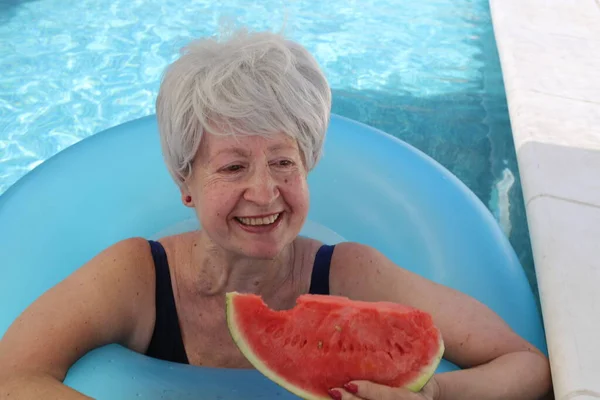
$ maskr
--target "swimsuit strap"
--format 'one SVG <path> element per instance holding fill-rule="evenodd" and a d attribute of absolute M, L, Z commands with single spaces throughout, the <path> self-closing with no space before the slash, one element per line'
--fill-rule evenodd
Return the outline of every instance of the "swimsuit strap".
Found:
<path fill-rule="evenodd" d="M 181 332 L 173 292 L 167 256 L 164 247 L 158 242 L 149 240 L 152 254 L 154 260 L 156 275 L 156 292 L 155 296 L 156 310 L 155 324 L 153 335 L 148 348 L 145 354 L 151 357 L 174 362 L 188 364 L 189 362 L 186 354 Z"/>
<path fill-rule="evenodd" d="M 329 278 L 331 261 L 335 245 L 322 245 L 317 252 L 315 257 L 311 279 L 311 283 L 309 291 L 310 294 L 316 294 L 329 295 Z"/>

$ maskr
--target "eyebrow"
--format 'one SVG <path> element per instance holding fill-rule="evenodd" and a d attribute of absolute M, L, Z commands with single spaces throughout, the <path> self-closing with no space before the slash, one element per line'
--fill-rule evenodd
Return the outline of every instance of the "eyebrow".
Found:
<path fill-rule="evenodd" d="M 246 156 L 250 153 L 249 152 L 241 148 L 233 148 L 230 147 L 219 150 L 212 158 L 216 158 L 218 156 L 222 154 L 231 153 L 233 153 L 240 156 Z"/>
<path fill-rule="evenodd" d="M 233 147 L 235 148 L 228 147 L 222 149 L 218 151 L 212 156 L 206 159 L 206 163 L 210 164 L 211 163 L 220 156 L 224 154 L 234 154 L 241 157 L 246 157 L 248 156 L 248 152 L 243 150 L 244 149 Z"/>
<path fill-rule="evenodd" d="M 210 158 L 209 162 L 212 161 L 219 156 L 223 154 L 231 153 L 243 157 L 248 157 L 250 152 L 242 148 L 236 147 L 228 147 L 218 151 L 215 155 Z M 274 151 L 290 149 L 288 150 L 294 150 L 297 148 L 290 144 L 275 144 L 277 145 L 270 146 L 267 150 L 272 152 Z"/>
<path fill-rule="evenodd" d="M 287 149 L 294 150 L 296 149 L 296 147 L 292 145 L 287 143 L 282 143 L 284 144 L 277 144 L 269 147 L 268 150 L 271 151 L 283 150 Z"/>

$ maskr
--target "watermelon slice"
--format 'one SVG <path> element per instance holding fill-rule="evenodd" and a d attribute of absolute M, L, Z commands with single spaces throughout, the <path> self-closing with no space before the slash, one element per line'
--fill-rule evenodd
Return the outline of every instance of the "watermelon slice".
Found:
<path fill-rule="evenodd" d="M 330 399 L 327 392 L 331 388 L 340 387 L 352 380 L 367 380 L 389 386 L 406 388 L 416 392 L 424 386 L 435 372 L 444 352 L 443 340 L 430 315 L 422 311 L 403 305 L 386 302 L 361 302 L 342 297 L 319 295 L 302 295 L 298 299 L 295 307 L 289 310 L 277 311 L 270 309 L 258 295 L 231 292 L 226 295 L 227 322 L 231 336 L 241 351 L 253 366 L 268 378 L 289 391 L 307 400 Z"/>

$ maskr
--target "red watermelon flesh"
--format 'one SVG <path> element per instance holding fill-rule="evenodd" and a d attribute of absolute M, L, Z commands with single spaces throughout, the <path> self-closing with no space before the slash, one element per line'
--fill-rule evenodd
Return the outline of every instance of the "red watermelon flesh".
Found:
<path fill-rule="evenodd" d="M 275 311 L 269 308 L 257 294 L 227 293 L 227 317 L 229 330 L 234 341 L 253 366 L 271 380 L 304 399 L 330 399 L 327 392 L 329 388 L 340 387 L 351 380 L 366 380 L 394 387 L 402 387 L 418 392 L 434 374 L 444 352 L 444 345 L 440 333 L 428 313 L 403 305 L 387 302 L 360 302 L 341 297 L 318 295 L 302 295 L 298 299 L 295 307 L 289 310 Z"/>

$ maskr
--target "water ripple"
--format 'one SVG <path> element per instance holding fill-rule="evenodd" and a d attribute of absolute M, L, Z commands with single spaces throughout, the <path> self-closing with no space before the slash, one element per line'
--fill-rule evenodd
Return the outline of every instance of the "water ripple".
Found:
<path fill-rule="evenodd" d="M 500 70 L 497 59 L 489 59 L 495 50 L 487 0 L 432 0 L 399 2 L 388 0 L 294 0 L 267 0 L 259 2 L 196 0 L 117 0 L 106 3 L 98 0 L 84 0 L 68 3 L 58 0 L 39 0 L 19 3 L 0 18 L 0 117 L 0 193 L 40 162 L 79 140 L 109 127 L 152 113 L 161 74 L 167 64 L 176 58 L 181 47 L 191 39 L 215 34 L 222 18 L 230 18 L 256 29 L 280 29 L 284 24 L 288 36 L 303 43 L 321 63 L 334 91 L 334 112 L 371 124 L 403 139 L 434 157 L 459 177 L 491 208 L 500 206 L 491 200 L 506 167 L 518 178 L 509 124 L 491 113 L 507 115 Z M 508 160 L 508 164 L 500 166 L 498 160 Z"/>

